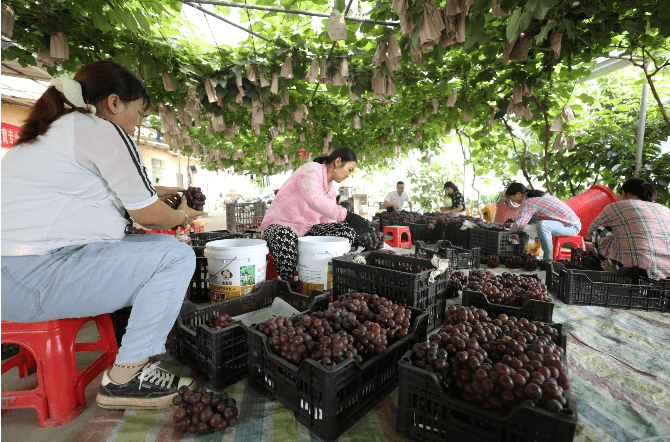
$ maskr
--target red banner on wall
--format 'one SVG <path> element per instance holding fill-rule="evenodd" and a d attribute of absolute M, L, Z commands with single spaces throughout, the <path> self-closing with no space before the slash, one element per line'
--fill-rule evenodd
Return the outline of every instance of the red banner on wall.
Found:
<path fill-rule="evenodd" d="M 20 131 L 20 127 L 13 125 L 5 123 L 1 123 L 1 148 L 11 148 L 19 137 Z"/>

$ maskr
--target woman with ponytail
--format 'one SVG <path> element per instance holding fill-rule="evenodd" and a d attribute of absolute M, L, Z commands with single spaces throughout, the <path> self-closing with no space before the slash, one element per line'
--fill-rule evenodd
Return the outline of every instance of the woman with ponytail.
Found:
<path fill-rule="evenodd" d="M 2 158 L 2 320 L 32 322 L 95 316 L 133 306 L 114 366 L 104 373 L 97 403 L 104 408 L 168 408 L 180 385 L 193 385 L 192 378 L 179 378 L 149 362 L 149 357 L 164 353 L 166 338 L 176 319 L 195 267 L 195 255 L 190 247 L 166 235 L 125 236 L 125 230 L 133 220 L 148 228 L 163 229 L 189 224 L 203 213 L 189 208 L 184 197 L 177 211 L 168 205 L 180 189 L 154 186 L 146 172 L 141 153 L 131 135 L 152 103 L 147 88 L 130 72 L 112 61 L 99 61 L 83 67 L 73 79 L 65 75 L 57 78 L 32 108 L 16 145 Z"/>
<path fill-rule="evenodd" d="M 657 194 L 654 186 L 643 179 L 633 177 L 624 183 L 620 191 L 620 201 L 609 204 L 592 223 L 587 232 L 587 238 L 591 239 L 604 265 L 610 264 L 616 269 L 622 266 L 636 266 L 646 269 L 650 278 L 659 279 L 670 277 L 670 209 L 654 202 Z"/>
<path fill-rule="evenodd" d="M 518 218 L 512 226 L 509 232 L 519 232 L 532 221 L 536 223 L 537 231 L 539 236 L 545 259 L 553 259 L 553 236 L 576 236 L 581 229 L 581 221 L 570 207 L 562 201 L 539 190 L 527 189 L 523 184 L 515 182 L 508 187 L 505 193 L 509 200 L 520 205 Z"/>
<path fill-rule="evenodd" d="M 358 234 L 363 234 L 368 227 L 368 221 L 336 203 L 337 194 L 332 182 L 340 183 L 347 178 L 356 167 L 357 157 L 349 147 L 340 147 L 328 156 L 319 157 L 297 169 L 280 189 L 267 212 L 261 225 L 262 236 L 266 241 L 271 252 L 274 266 L 281 279 L 286 280 L 293 286 L 298 256 L 298 238 L 304 236 L 337 236 L 347 238 L 352 246 Z"/>

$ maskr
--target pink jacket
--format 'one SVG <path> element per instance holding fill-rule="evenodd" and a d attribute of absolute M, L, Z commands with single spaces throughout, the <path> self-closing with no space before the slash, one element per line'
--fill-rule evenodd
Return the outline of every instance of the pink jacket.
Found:
<path fill-rule="evenodd" d="M 336 193 L 333 187 L 327 180 L 327 170 L 325 165 L 314 162 L 310 162 L 297 169 L 280 189 L 265 215 L 261 225 L 261 233 L 270 225 L 277 224 L 289 227 L 300 237 L 304 236 L 319 219 L 323 223 L 345 221 L 347 210 L 343 207 L 336 204 Z"/>

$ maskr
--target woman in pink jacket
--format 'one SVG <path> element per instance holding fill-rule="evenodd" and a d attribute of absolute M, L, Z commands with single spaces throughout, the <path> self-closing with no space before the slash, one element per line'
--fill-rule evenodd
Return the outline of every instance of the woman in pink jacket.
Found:
<path fill-rule="evenodd" d="M 281 279 L 293 284 L 298 255 L 297 247 L 299 236 L 337 236 L 347 238 L 353 246 L 358 233 L 363 233 L 368 226 L 368 222 L 363 218 L 347 210 L 336 203 L 337 193 L 332 185 L 333 181 L 340 183 L 348 177 L 358 164 L 355 153 L 347 147 L 339 147 L 331 155 L 319 157 L 296 170 L 280 189 L 265 216 L 261 225 L 262 236 L 273 255 L 274 266 Z"/>

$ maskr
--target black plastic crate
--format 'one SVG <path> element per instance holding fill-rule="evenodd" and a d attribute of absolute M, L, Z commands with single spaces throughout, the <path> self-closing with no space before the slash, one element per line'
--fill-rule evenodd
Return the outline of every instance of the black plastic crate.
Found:
<path fill-rule="evenodd" d="M 519 318 L 523 318 L 545 322 L 551 322 L 553 317 L 554 303 L 549 301 L 529 300 L 521 307 L 510 306 L 489 302 L 485 294 L 478 291 L 474 291 L 464 288 L 462 294 L 462 305 L 467 307 L 472 306 L 482 309 L 488 312 L 490 317 L 495 318 L 502 314 Z"/>
<path fill-rule="evenodd" d="M 452 245 L 466 249 L 470 249 L 471 245 L 470 232 L 472 229 L 461 230 L 460 226 L 453 225 L 449 224 L 439 224 L 441 228 L 442 239 L 451 242 Z"/>
<path fill-rule="evenodd" d="M 398 361 L 415 343 L 426 341 L 427 335 L 428 314 L 410 307 L 412 313 L 411 326 L 408 336 L 392 344 L 384 355 L 377 355 L 361 365 L 351 358 L 339 364 L 323 365 L 311 359 L 303 360 L 299 366 L 285 360 L 273 352 L 266 335 L 254 329 L 249 329 L 249 383 L 270 400 L 277 400 L 295 413 L 297 420 L 317 436 L 326 441 L 331 441 L 336 439 L 358 421 L 380 401 L 396 388 L 398 376 Z"/>
<path fill-rule="evenodd" d="M 240 238 L 243 237 L 239 234 L 232 233 L 226 230 L 221 231 L 203 232 L 197 233 L 193 233 L 189 235 L 191 239 L 191 245 L 194 249 L 197 247 L 204 247 L 207 243 L 212 241 L 224 239 Z"/>
<path fill-rule="evenodd" d="M 410 229 L 410 233 L 412 238 L 412 242 L 418 241 L 435 242 L 442 239 L 442 230 L 440 224 L 436 224 L 433 228 L 429 228 L 429 224 L 407 223 L 407 224 Z"/>
<path fill-rule="evenodd" d="M 566 269 L 563 264 L 556 262 L 547 263 L 546 277 L 548 289 L 557 295 L 558 299 L 567 304 L 578 305 L 600 306 L 604 307 L 665 312 L 670 312 L 670 278 L 655 280 L 641 275 L 642 271 L 638 268 L 624 268 L 616 272 L 596 271 L 577 269 Z"/>
<path fill-rule="evenodd" d="M 240 203 L 232 203 L 226 204 L 226 225 L 229 230 L 234 233 L 243 232 L 247 230 L 255 230 L 259 229 L 267 209 L 267 204 L 263 201 L 256 201 L 258 202 Z"/>
<path fill-rule="evenodd" d="M 14 357 L 15 356 L 19 353 L 21 349 L 20 345 L 16 344 L 1 344 L 1 358 L 2 360 Z"/>
<path fill-rule="evenodd" d="M 447 394 L 434 373 L 412 365 L 410 349 L 399 362 L 399 387 L 396 432 L 415 441 L 430 442 L 567 442 L 573 441 L 578 421 L 578 407 L 569 390 L 564 391 L 567 407 L 556 413 L 534 406 L 522 405 L 504 415 L 490 411 Z M 561 324 L 551 324 L 559 330 L 560 338 L 560 346 L 565 350 L 567 340 Z M 562 361 L 567 367 L 567 358 L 564 353 Z"/>
<path fill-rule="evenodd" d="M 498 231 L 486 229 L 474 228 L 470 229 L 470 247 L 481 247 L 481 259 L 484 263 L 487 256 L 492 255 L 510 254 L 515 255 L 525 255 L 526 251 L 525 245 L 526 235 L 524 232 L 516 232 L 519 237 L 519 244 L 513 244 L 509 242 L 509 238 L 512 233 L 505 231 Z"/>
<path fill-rule="evenodd" d="M 602 271 L 601 261 L 597 258 L 585 256 L 585 251 L 580 248 L 571 248 L 571 265 L 576 268 L 587 270 Z"/>
<path fill-rule="evenodd" d="M 423 253 L 428 255 L 432 258 L 436 254 L 441 258 L 450 260 L 450 264 L 453 269 L 480 269 L 480 260 L 481 250 L 478 246 L 470 250 L 454 246 L 448 240 L 443 240 L 433 244 L 428 244 L 422 241 L 418 241 L 415 245 L 415 254 Z"/>
<path fill-rule="evenodd" d="M 328 297 L 317 290 L 308 297 L 291 291 L 287 282 L 275 279 L 262 284 L 258 292 L 186 313 L 182 309 L 174 329 L 175 333 L 170 341 L 170 354 L 178 360 L 189 365 L 197 371 L 199 377 L 206 381 L 208 386 L 215 390 L 219 390 L 244 378 L 247 374 L 247 359 L 249 348 L 246 327 L 241 323 L 222 329 L 209 328 L 205 323 L 215 316 L 219 316 L 225 313 L 232 317 L 269 307 L 275 298 L 279 297 L 290 304 L 300 312 L 324 310 L 328 308 Z M 198 326 L 198 331 L 192 330 L 190 326 Z"/>
<path fill-rule="evenodd" d="M 366 293 L 375 294 L 392 300 L 405 306 L 417 308 L 429 312 L 428 331 L 432 330 L 442 324 L 446 318 L 446 297 L 449 275 L 448 271 L 438 275 L 433 283 L 429 282 L 430 274 L 435 268 L 429 260 L 420 259 L 377 252 L 365 252 L 358 255 L 350 254 L 333 258 L 333 291 L 335 298 L 353 290 Z M 361 255 L 366 259 L 367 264 L 358 264 L 353 261 L 355 256 Z M 380 261 L 385 263 L 383 267 L 375 263 Z M 418 267 L 426 268 L 428 270 L 418 271 Z"/>

